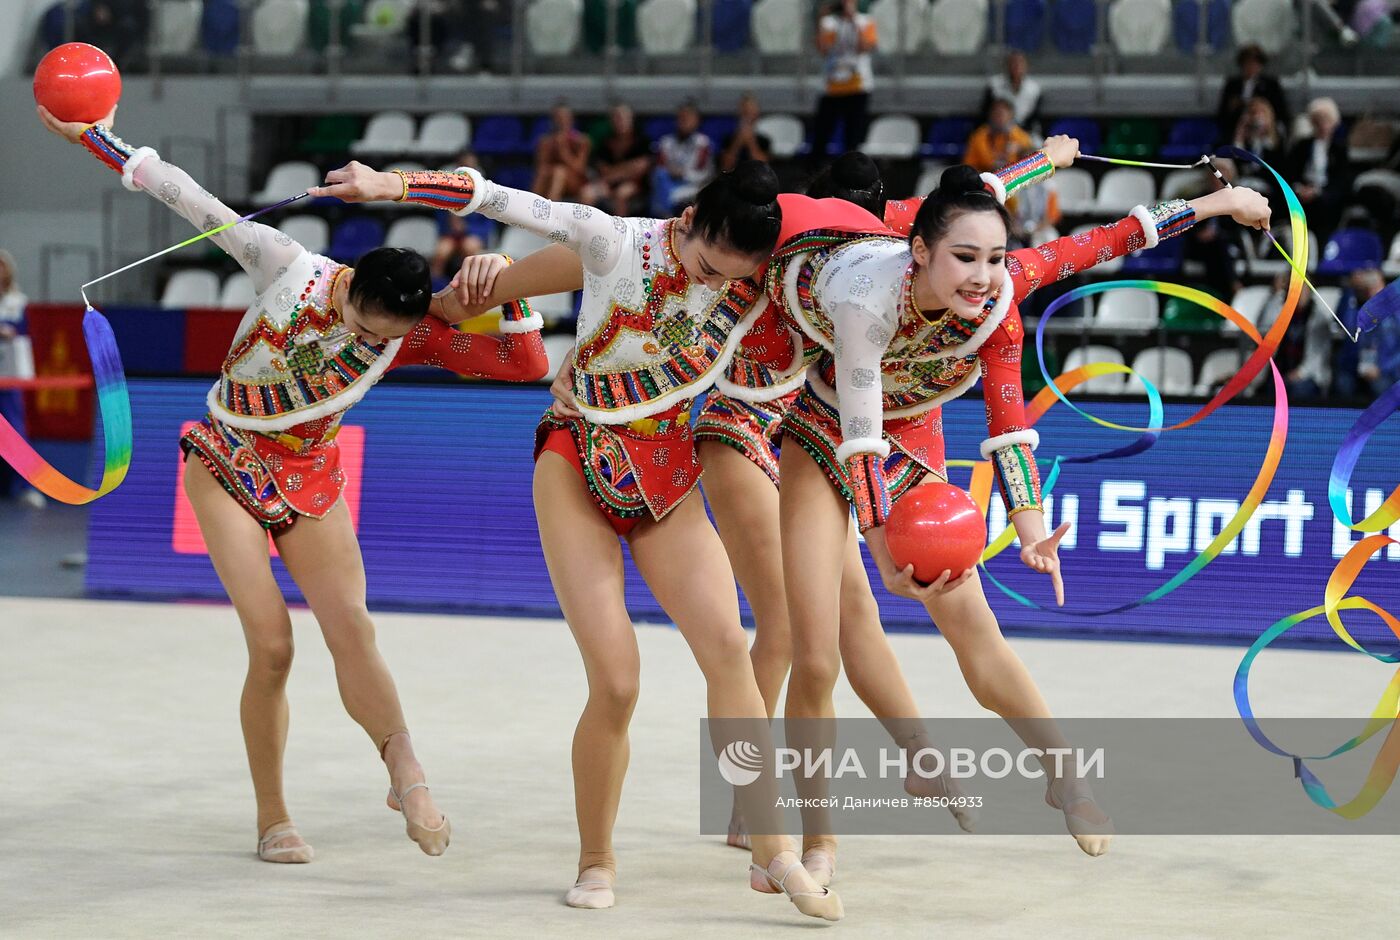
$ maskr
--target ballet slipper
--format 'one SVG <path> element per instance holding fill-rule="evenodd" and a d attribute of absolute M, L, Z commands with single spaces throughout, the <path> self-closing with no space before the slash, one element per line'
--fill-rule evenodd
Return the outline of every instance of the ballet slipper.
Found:
<path fill-rule="evenodd" d="M 826 887 L 821 887 L 816 890 L 795 889 L 787 884 L 795 874 L 801 873 L 806 876 L 806 871 L 794 852 L 784 851 L 775 856 L 765 868 L 755 864 L 750 864 L 751 886 L 754 885 L 753 875 L 761 875 L 765 885 L 763 893 L 784 893 L 803 915 L 830 921 L 840 921 L 844 916 L 844 910 L 839 896 Z"/>
<path fill-rule="evenodd" d="M 973 833 L 980 818 L 979 810 L 970 805 L 954 805 L 954 800 L 966 797 L 957 782 L 943 773 L 930 779 L 910 772 L 904 779 L 904 791 L 911 796 L 929 798 L 945 798 L 949 800 L 948 809 L 961 829 L 966 832 Z"/>
<path fill-rule="evenodd" d="M 294 825 L 288 824 L 260 836 L 257 846 L 257 855 L 262 861 L 274 863 L 291 864 L 302 864 L 311 862 L 314 857 L 314 849 L 303 841 L 301 845 L 276 847 L 272 844 L 293 837 L 301 838 Z"/>
<path fill-rule="evenodd" d="M 451 827 L 447 816 L 443 813 L 441 822 L 435 827 L 429 828 L 408 818 L 403 800 L 416 789 L 429 789 L 426 783 L 418 782 L 410 785 L 400 794 L 390 785 L 388 804 L 390 808 L 400 812 L 405 817 L 407 833 L 410 839 L 416 843 L 425 854 L 432 856 L 439 856 L 443 854 L 450 843 Z"/>
<path fill-rule="evenodd" d="M 605 909 L 614 907 L 616 902 L 614 890 L 615 874 L 609 869 L 594 867 L 581 871 L 574 885 L 567 892 L 564 899 L 566 905 L 574 908 L 585 909 Z"/>
<path fill-rule="evenodd" d="M 1067 829 L 1083 852 L 1092 857 L 1097 857 L 1107 853 L 1114 830 L 1112 820 L 1098 807 L 1092 794 L 1086 789 L 1066 800 L 1057 790 L 1055 781 L 1047 789 L 1045 798 L 1048 805 L 1064 814 Z M 1093 807 L 1098 820 L 1070 811 L 1075 807 L 1083 804 Z"/>
<path fill-rule="evenodd" d="M 823 848 L 815 848 L 804 851 L 801 857 L 801 863 L 817 884 L 822 887 L 827 887 L 834 878 L 836 863 L 836 858 L 834 850 Z"/>

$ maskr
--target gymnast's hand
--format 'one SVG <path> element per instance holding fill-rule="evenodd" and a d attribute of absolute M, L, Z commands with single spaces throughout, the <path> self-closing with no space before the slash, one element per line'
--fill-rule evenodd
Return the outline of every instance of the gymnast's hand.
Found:
<path fill-rule="evenodd" d="M 1050 575 L 1054 588 L 1057 606 L 1064 606 L 1064 590 L 1058 555 L 1058 545 L 1061 539 L 1070 529 L 1070 522 L 1064 522 L 1050 536 L 1026 543 L 1020 553 L 1022 562 L 1035 571 Z"/>
<path fill-rule="evenodd" d="M 452 278 L 451 285 L 465 307 L 485 303 L 493 290 L 497 275 L 512 262 L 505 255 L 484 253 L 465 258 L 458 273 Z"/>
<path fill-rule="evenodd" d="M 1056 169 L 1070 167 L 1079 156 L 1079 139 L 1066 135 L 1056 135 L 1046 139 L 1042 150 Z"/>
<path fill-rule="evenodd" d="M 946 568 L 935 581 L 927 584 L 918 581 L 914 576 L 914 566 L 910 563 L 901 570 L 897 569 L 887 546 L 884 527 L 876 526 L 864 532 L 866 543 L 875 562 L 885 588 L 893 594 L 915 600 L 925 605 L 939 595 L 951 592 L 971 579 L 975 572 L 975 567 L 969 568 L 956 577 Z"/>
<path fill-rule="evenodd" d="M 558 417 L 565 418 L 582 417 L 581 413 L 578 409 L 573 389 L 575 375 L 573 351 L 572 347 L 560 367 L 550 387 L 550 391 L 555 400 L 551 406 L 552 413 Z"/>
<path fill-rule="evenodd" d="M 91 124 L 82 122 L 62 122 L 43 106 L 39 104 L 37 111 L 41 121 L 47 129 L 71 142 L 76 143 Z M 110 129 L 114 123 L 117 108 L 115 105 L 111 112 L 100 121 L 95 123 L 104 125 Z"/>
<path fill-rule="evenodd" d="M 324 186 L 310 188 L 307 193 L 314 197 L 332 197 L 348 203 L 358 203 L 380 201 L 400 201 L 404 194 L 403 179 L 395 173 L 378 171 L 357 161 L 351 161 L 347 166 L 327 172 Z"/>

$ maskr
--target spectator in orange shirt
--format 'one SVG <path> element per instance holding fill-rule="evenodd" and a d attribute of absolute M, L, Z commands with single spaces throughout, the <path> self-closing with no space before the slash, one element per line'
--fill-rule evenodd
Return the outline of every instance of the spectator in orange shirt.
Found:
<path fill-rule="evenodd" d="M 1015 124 L 1013 105 L 1005 99 L 995 99 L 989 108 L 987 123 L 975 130 L 969 139 L 963 162 L 981 172 L 992 172 L 1019 159 L 1033 148 L 1028 133 Z"/>
<path fill-rule="evenodd" d="M 857 149 L 864 140 L 873 81 L 871 54 L 877 43 L 876 24 L 871 16 L 858 12 L 858 0 L 842 0 L 819 21 L 817 48 L 824 56 L 825 91 L 819 102 L 815 118 L 812 157 L 821 163 L 827 159 L 826 150 L 838 120 L 844 124 L 846 150 Z"/>

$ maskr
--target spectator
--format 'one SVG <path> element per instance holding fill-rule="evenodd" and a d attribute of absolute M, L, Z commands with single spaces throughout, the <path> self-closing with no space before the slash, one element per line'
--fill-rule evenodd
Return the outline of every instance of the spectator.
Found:
<path fill-rule="evenodd" d="M 17 353 L 19 338 L 25 334 L 25 308 L 28 300 L 18 286 L 14 258 L 6 251 L 0 249 L 0 348 L 0 364 L 6 364 L 6 368 L 0 371 L 0 376 L 18 378 L 33 378 L 27 356 L 22 359 Z M 24 484 L 22 479 L 5 460 L 0 460 L 0 497 L 9 498 L 18 495 L 21 501 L 34 508 L 41 508 L 47 503 L 43 495 Z M 21 434 L 25 433 L 24 413 L 22 392 L 15 389 L 0 389 L 0 415 Z"/>
<path fill-rule="evenodd" d="M 1011 102 L 1014 122 L 1032 134 L 1039 134 L 1040 124 L 1041 87 L 1037 81 L 1028 77 L 1028 60 L 1023 52 L 1014 50 L 1005 57 L 1005 74 L 993 76 L 989 79 L 981 110 L 985 119 L 996 99 Z"/>
<path fill-rule="evenodd" d="M 1286 138 L 1284 129 L 1280 126 L 1273 107 L 1269 100 L 1261 95 L 1257 95 L 1249 100 L 1236 125 L 1231 141 L 1235 146 L 1255 153 L 1271 165 L 1278 166 L 1286 150 Z"/>
<path fill-rule="evenodd" d="M 539 140 L 536 148 L 534 192 L 552 201 L 585 201 L 591 140 L 576 128 L 573 111 L 564 103 L 559 101 L 551 111 L 552 130 Z"/>
<path fill-rule="evenodd" d="M 415 6 L 406 21 L 405 31 L 410 45 L 416 47 L 424 40 L 422 19 L 427 18 L 427 41 L 434 51 L 434 61 L 456 72 L 468 72 L 474 67 L 479 70 L 495 70 L 495 39 L 499 26 L 510 23 L 510 11 L 504 0 L 429 0 L 425 4 Z"/>
<path fill-rule="evenodd" d="M 86 16 L 81 16 L 75 24 L 75 39 L 103 48 L 125 71 L 133 71 L 132 66 L 144 59 L 150 23 L 150 5 L 147 0 L 90 0 L 86 10 Z"/>
<path fill-rule="evenodd" d="M 858 12 L 858 0 L 843 0 L 819 20 L 817 47 L 825 57 L 824 68 L 825 91 L 819 101 L 815 121 L 812 155 L 816 161 L 825 160 L 827 148 L 838 120 L 844 124 L 846 149 L 853 149 L 863 142 L 868 122 L 869 103 L 873 84 L 871 53 L 877 45 L 876 24 L 870 16 Z"/>
<path fill-rule="evenodd" d="M 1318 402 L 1327 394 L 1332 382 L 1333 344 L 1342 333 L 1332 317 L 1315 303 L 1312 293 L 1305 290 L 1301 296 L 1296 310 L 1274 358 L 1285 379 L 1290 400 L 1300 402 Z M 1267 332 L 1284 304 L 1288 278 L 1282 273 L 1275 278 L 1272 294 L 1264 305 L 1265 314 L 1258 325 L 1261 333 Z"/>
<path fill-rule="evenodd" d="M 1015 161 L 1030 151 L 1032 147 L 1029 135 L 1014 122 L 1014 106 L 1006 99 L 995 99 L 990 106 L 987 123 L 975 130 L 969 139 L 963 162 L 981 172 L 992 172 Z"/>
<path fill-rule="evenodd" d="M 1260 46 L 1251 44 L 1239 48 L 1236 58 L 1240 73 L 1229 79 L 1223 86 L 1217 110 L 1217 122 L 1221 139 L 1230 139 L 1249 101 L 1255 97 L 1264 97 L 1273 107 L 1276 119 L 1284 126 L 1288 126 L 1291 115 L 1283 89 L 1277 79 L 1263 72 L 1269 59 Z"/>
<path fill-rule="evenodd" d="M 637 124 L 629 105 L 617 104 L 608 113 L 608 133 L 604 134 L 594 148 L 594 178 L 588 200 L 595 205 L 607 205 L 609 212 L 618 216 L 631 216 L 644 211 L 633 206 L 647 195 L 647 176 L 651 171 L 651 142 L 637 132 Z"/>
<path fill-rule="evenodd" d="M 761 112 L 757 99 L 752 93 L 746 93 L 740 98 L 736 131 L 724 141 L 719 161 L 721 170 L 728 171 L 744 160 L 756 160 L 769 163 L 771 157 L 771 141 L 769 137 L 758 132 L 756 128 Z"/>
<path fill-rule="evenodd" d="M 647 181 L 652 165 L 651 143 L 636 130 L 633 110 L 627 104 L 616 104 L 610 109 L 608 131 L 593 149 L 595 178 L 591 186 L 590 203 L 606 206 L 612 214 L 620 217 L 633 215 L 646 210 L 634 207 L 636 202 L 645 200 Z"/>
<path fill-rule="evenodd" d="M 1400 380 L 1400 317 L 1384 317 L 1373 330 L 1360 336 L 1356 344 L 1344 343 L 1337 362 L 1337 396 L 1352 399 L 1372 399 Z M 1362 306 L 1385 288 L 1384 276 L 1376 268 L 1365 268 L 1352 272 L 1337 314 L 1354 330 L 1358 313 Z"/>
<path fill-rule="evenodd" d="M 1317 98 L 1309 104 L 1307 114 L 1313 130 L 1313 135 L 1294 144 L 1289 152 L 1284 174 L 1295 190 L 1319 238 L 1327 238 L 1335 228 L 1351 189 L 1354 176 L 1344 135 L 1339 133 L 1341 122 L 1338 107 L 1331 98 Z"/>
<path fill-rule="evenodd" d="M 1392 17 L 1391 0 L 1362 0 L 1356 6 L 1351 18 L 1351 29 L 1358 35 L 1360 42 L 1372 49 L 1387 49 L 1394 43 L 1395 23 Z"/>
<path fill-rule="evenodd" d="M 715 158 L 713 142 L 700 130 L 701 116 L 694 102 L 686 102 L 678 109 L 675 132 L 663 136 L 658 148 L 658 164 L 653 177 L 652 210 L 657 217 L 668 217 L 677 207 L 689 202 L 699 190 L 715 174 Z"/>

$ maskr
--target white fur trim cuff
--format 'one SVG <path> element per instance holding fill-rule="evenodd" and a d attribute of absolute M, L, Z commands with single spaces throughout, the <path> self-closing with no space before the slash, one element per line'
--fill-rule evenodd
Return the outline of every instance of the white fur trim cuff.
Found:
<path fill-rule="evenodd" d="M 122 171 L 122 186 L 129 191 L 138 191 L 139 188 L 134 179 L 134 175 L 138 167 L 148 158 L 160 159 L 157 151 L 149 147 L 141 147 L 134 152 L 124 165 Z"/>
<path fill-rule="evenodd" d="M 486 200 L 486 191 L 489 186 L 494 186 L 477 169 L 463 166 L 457 168 L 456 172 L 467 175 L 473 180 L 474 188 L 473 198 L 464 208 L 449 210 L 454 214 L 463 217 L 477 211 Z"/>
<path fill-rule="evenodd" d="M 1007 199 L 1007 195 L 1004 183 L 995 173 L 985 172 L 980 175 L 980 179 L 991 191 L 994 196 L 1000 204 L 1005 205 Z"/>
<path fill-rule="evenodd" d="M 1138 220 L 1142 226 L 1145 242 L 1145 248 L 1150 249 L 1156 247 L 1160 240 L 1156 223 L 1148 209 L 1142 205 L 1137 205 L 1130 211 L 1130 215 Z"/>
<path fill-rule="evenodd" d="M 726 396 L 741 401 L 752 403 L 762 403 L 776 400 L 800 388 L 806 378 L 806 370 L 804 369 L 791 376 L 772 385 L 756 388 L 737 384 L 722 375 L 715 381 L 715 389 Z"/>
<path fill-rule="evenodd" d="M 838 447 L 835 455 L 838 464 L 843 465 L 853 456 L 857 454 L 874 454 L 883 459 L 889 456 L 890 448 L 889 443 L 879 438 L 855 438 L 844 442 Z"/>
<path fill-rule="evenodd" d="M 990 459 L 995 452 L 1006 447 L 1022 444 L 1028 445 L 1032 451 L 1037 450 L 1039 443 L 1039 433 L 1032 429 L 1003 434 L 987 439 L 982 442 L 979 449 L 983 459 Z"/>
<path fill-rule="evenodd" d="M 532 312 L 529 317 L 519 320 L 510 320 L 502 319 L 499 325 L 499 332 L 505 335 L 518 334 L 541 330 L 545 324 L 543 318 L 540 314 Z"/>

